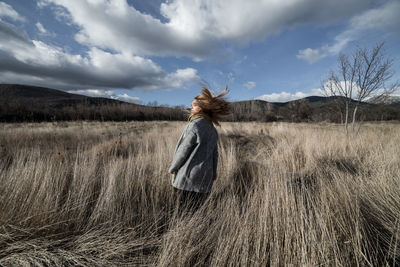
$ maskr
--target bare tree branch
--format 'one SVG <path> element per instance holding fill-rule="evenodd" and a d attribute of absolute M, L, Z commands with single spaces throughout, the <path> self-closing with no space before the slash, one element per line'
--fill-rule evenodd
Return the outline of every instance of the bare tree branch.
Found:
<path fill-rule="evenodd" d="M 347 124 L 350 107 L 354 106 L 352 113 L 352 129 L 354 129 L 358 108 L 361 103 L 369 99 L 375 102 L 381 102 L 386 100 L 399 86 L 398 82 L 393 83 L 390 87 L 386 87 L 386 82 L 390 80 L 394 74 L 392 70 L 393 63 L 393 59 L 386 58 L 384 48 L 384 42 L 376 45 L 372 50 L 365 48 L 357 47 L 355 52 L 351 56 L 351 62 L 347 55 L 341 54 L 338 57 L 338 68 L 336 72 L 331 71 L 327 80 L 322 87 L 327 95 L 340 97 L 344 100 L 337 102 L 345 112 L 345 130 L 347 133 Z"/>

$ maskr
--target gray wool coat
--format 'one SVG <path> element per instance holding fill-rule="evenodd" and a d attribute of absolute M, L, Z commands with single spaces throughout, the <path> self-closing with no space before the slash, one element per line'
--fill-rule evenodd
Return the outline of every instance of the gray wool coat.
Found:
<path fill-rule="evenodd" d="M 203 117 L 199 118 L 196 118 L 187 124 L 179 139 L 175 149 L 172 163 L 168 171 L 170 173 L 178 172 L 176 173 L 175 181 L 173 175 L 171 181 L 173 187 L 183 190 L 204 193 L 210 192 L 214 181 L 216 179 L 218 159 L 218 134 L 212 122 Z"/>

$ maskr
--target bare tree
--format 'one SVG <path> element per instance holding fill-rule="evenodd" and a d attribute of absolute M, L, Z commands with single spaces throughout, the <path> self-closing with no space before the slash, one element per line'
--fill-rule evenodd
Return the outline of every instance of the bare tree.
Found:
<path fill-rule="evenodd" d="M 372 50 L 358 47 L 354 53 L 350 57 L 341 53 L 338 58 L 338 68 L 337 72 L 331 71 L 327 79 L 322 85 L 326 95 L 334 96 L 340 109 L 344 109 L 344 122 L 345 132 L 348 133 L 348 120 L 351 107 L 354 106 L 352 113 L 352 129 L 354 132 L 357 111 L 361 103 L 371 98 L 382 100 L 389 96 L 395 89 L 398 83 L 395 83 L 389 87 L 386 87 L 386 83 L 393 75 L 391 68 L 393 63 L 393 59 L 386 59 L 383 48 L 384 44 L 383 42 L 374 47 Z"/>
<path fill-rule="evenodd" d="M 390 80 L 394 73 L 391 69 L 393 63 L 393 59 L 386 59 L 383 48 L 384 44 L 383 42 L 375 46 L 372 50 L 364 48 L 358 48 L 354 56 L 355 62 L 353 68 L 355 69 L 357 90 L 355 96 L 356 104 L 353 111 L 352 130 L 354 131 L 357 110 L 361 102 L 373 97 L 376 100 L 383 101 L 393 93 L 397 86 L 397 82 L 388 87 L 385 86 L 387 81 Z"/>
<path fill-rule="evenodd" d="M 338 58 L 338 72 L 331 71 L 327 79 L 323 82 L 322 87 L 324 91 L 326 96 L 335 96 L 334 100 L 339 108 L 340 114 L 343 114 L 344 109 L 344 127 L 346 134 L 348 131 L 348 121 L 350 109 L 352 102 L 352 96 L 354 88 L 356 75 L 355 69 L 351 66 L 355 64 L 354 61 L 351 64 L 348 56 L 344 54 L 340 54 Z"/>

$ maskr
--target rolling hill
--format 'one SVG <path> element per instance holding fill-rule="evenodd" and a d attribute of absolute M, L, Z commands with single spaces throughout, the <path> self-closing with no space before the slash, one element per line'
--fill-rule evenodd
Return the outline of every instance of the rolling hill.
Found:
<path fill-rule="evenodd" d="M 0 84 L 0 121 L 37 121 L 60 120 L 186 120 L 188 114 L 180 107 L 153 107 L 125 102 L 112 99 L 74 94 L 54 89 L 27 85 L 9 84 Z M 261 100 L 248 100 L 231 102 L 232 114 L 226 117 L 226 121 L 296 121 L 340 121 L 343 116 L 343 111 L 338 108 L 337 102 L 344 99 L 340 97 L 332 97 L 311 96 L 287 102 L 269 102 Z M 359 115 L 361 120 L 400 120 L 400 103 L 392 100 L 389 104 L 381 105 L 366 103 L 361 104 Z"/>
<path fill-rule="evenodd" d="M 59 90 L 48 88 L 27 85 L 11 84 L 0 84 L 0 121 L 44 121 L 67 120 L 113 120 L 117 121 L 132 120 L 183 120 L 185 115 L 183 111 L 176 108 L 160 107 L 153 107 L 135 104 L 107 98 L 97 97 L 92 97 L 64 92 Z"/>
<path fill-rule="evenodd" d="M 71 105 L 83 104 L 92 105 L 115 104 L 126 103 L 121 101 L 106 98 L 96 97 L 90 97 L 82 95 L 69 93 L 59 90 L 42 87 L 24 85 L 14 84 L 0 84 L 0 97 L 2 100 L 2 102 L 7 101 L 15 101 L 30 102 L 44 105 L 49 106 L 59 107 Z"/>

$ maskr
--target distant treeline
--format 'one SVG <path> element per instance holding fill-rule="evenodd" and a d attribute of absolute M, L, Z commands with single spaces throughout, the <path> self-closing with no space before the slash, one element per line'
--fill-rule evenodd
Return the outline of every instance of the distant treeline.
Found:
<path fill-rule="evenodd" d="M 299 122 L 319 122 L 324 121 L 328 122 L 341 123 L 345 120 L 344 116 L 345 112 L 335 102 L 330 100 L 325 103 L 310 103 L 305 99 L 285 103 L 271 103 L 258 100 L 235 102 L 232 106 L 233 114 L 226 119 L 229 121 L 258 121 L 267 122 L 276 121 Z M 399 120 L 400 120 L 400 106 L 392 104 L 381 104 L 377 105 L 373 104 L 362 104 L 359 108 L 360 112 L 357 115 L 357 119 L 363 121 Z"/>
<path fill-rule="evenodd" d="M 150 106 L 138 105 L 120 102 L 110 103 L 87 103 L 54 105 L 41 102 L 36 103 L 31 101 L 19 99 L 18 101 L 0 101 L 0 121 L 5 122 L 18 122 L 27 121 L 31 122 L 52 121 L 89 120 L 106 121 L 126 121 L 135 120 L 139 121 L 156 120 L 178 120 L 182 121 L 187 120 L 188 114 L 183 107 Z M 225 117 L 224 121 L 258 121 L 265 122 L 278 121 L 301 122 L 318 122 L 323 121 L 341 123 L 344 119 L 343 114 L 345 113 L 332 103 L 316 107 L 311 105 L 306 101 L 298 101 L 280 105 L 263 101 L 252 100 L 252 101 L 232 102 L 232 114 Z M 400 107 L 392 105 L 362 105 L 357 120 L 368 121 L 395 120 L 400 120 Z"/>
<path fill-rule="evenodd" d="M 181 108 L 158 107 L 134 105 L 127 103 L 112 103 L 97 105 L 78 104 L 56 107 L 48 105 L 47 106 L 42 103 L 36 105 L 31 103 L 23 103 L 23 101 L 18 103 L 12 103 L 2 104 L 0 107 L 0 121 L 7 122 L 14 122 L 29 121 L 33 122 L 48 121 L 61 121 L 84 120 L 111 121 L 123 121 L 136 120 L 140 121 L 155 120 L 184 120 L 188 117 Z"/>

